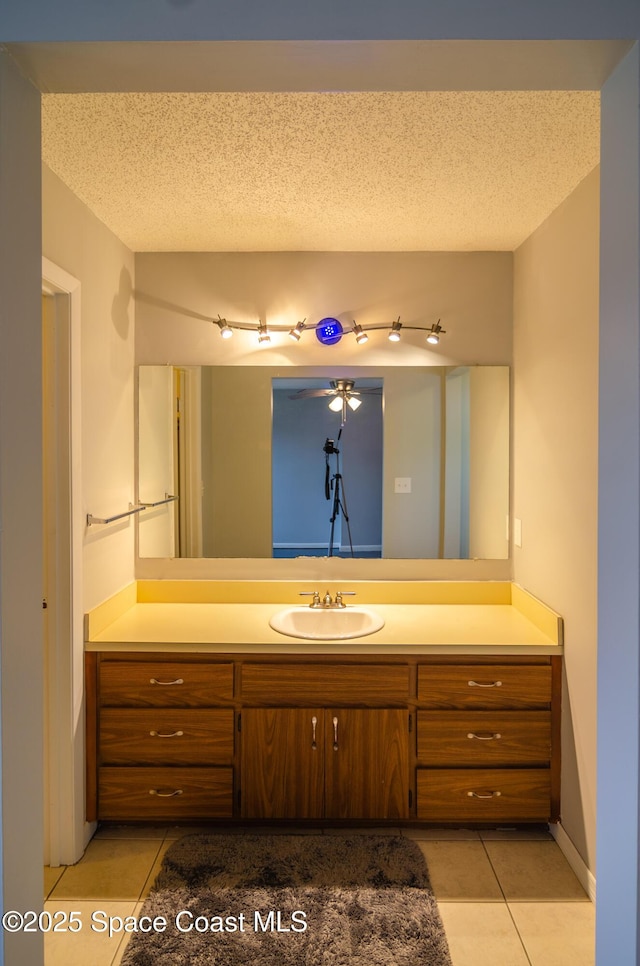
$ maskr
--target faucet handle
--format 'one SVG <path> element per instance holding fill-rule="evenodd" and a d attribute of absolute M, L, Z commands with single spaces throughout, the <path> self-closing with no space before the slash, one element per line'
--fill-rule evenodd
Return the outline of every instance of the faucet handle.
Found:
<path fill-rule="evenodd" d="M 313 600 L 309 606 L 312 607 L 320 607 L 320 599 L 319 592 L 316 590 L 313 591 L 303 592 L 299 592 L 299 596 L 312 596 Z"/>
<path fill-rule="evenodd" d="M 357 592 L 347 592 L 337 591 L 335 598 L 335 605 L 339 607 L 344 607 L 346 606 L 343 601 L 343 596 L 355 596 Z"/>

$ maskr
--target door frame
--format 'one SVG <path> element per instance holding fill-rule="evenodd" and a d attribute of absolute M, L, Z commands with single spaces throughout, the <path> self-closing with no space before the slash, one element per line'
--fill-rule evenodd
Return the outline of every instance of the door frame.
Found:
<path fill-rule="evenodd" d="M 85 821 L 84 781 L 85 767 L 84 685 L 83 658 L 84 642 L 82 568 L 84 522 L 82 505 L 81 420 L 81 286 L 79 280 L 43 256 L 42 261 L 42 294 L 53 299 L 55 340 L 51 357 L 45 360 L 54 386 L 51 418 L 56 432 L 51 482 L 55 490 L 48 556 L 45 567 L 55 578 L 47 582 L 53 588 L 53 599 L 49 600 L 48 657 L 45 672 L 46 798 L 48 809 L 45 819 L 47 850 L 44 863 L 54 866 L 74 863 L 80 858 L 94 829 Z"/>

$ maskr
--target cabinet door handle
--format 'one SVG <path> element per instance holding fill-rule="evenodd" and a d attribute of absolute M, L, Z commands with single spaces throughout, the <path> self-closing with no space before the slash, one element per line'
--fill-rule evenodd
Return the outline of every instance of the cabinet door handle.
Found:
<path fill-rule="evenodd" d="M 468 687 L 491 688 L 502 687 L 502 683 L 500 680 L 485 684 L 477 682 L 473 680 L 468 680 Z"/>
<path fill-rule="evenodd" d="M 154 737 L 165 738 L 170 738 L 174 737 L 183 736 L 184 732 L 179 730 L 172 733 L 159 733 L 156 731 L 149 731 L 150 736 Z"/>
<path fill-rule="evenodd" d="M 183 789 L 176 789 L 169 791 L 164 792 L 158 789 L 149 789 L 149 794 L 154 795 L 158 797 L 166 798 L 179 796 L 183 794 Z"/>
<path fill-rule="evenodd" d="M 468 791 L 466 796 L 479 799 L 490 799 L 494 798 L 501 797 L 501 791 L 491 791 L 487 793 L 480 793 L 472 791 Z"/>
<path fill-rule="evenodd" d="M 338 750 L 338 719 L 336 715 L 332 719 L 333 728 L 334 732 L 334 739 L 333 750 L 336 751 Z"/>
<path fill-rule="evenodd" d="M 183 679 L 179 678 L 172 681 L 161 681 L 151 677 L 150 682 L 151 685 L 167 686 L 180 685 L 184 683 Z"/>
<path fill-rule="evenodd" d="M 311 746 L 313 750 L 317 749 L 316 737 L 317 717 L 313 716 L 311 720 L 312 726 L 312 742 Z"/>
<path fill-rule="evenodd" d="M 468 739 L 474 739 L 484 741 L 488 741 L 501 739 L 502 735 L 499 733 L 494 733 L 485 735 L 481 735 L 476 733 L 468 733 L 467 736 Z"/>

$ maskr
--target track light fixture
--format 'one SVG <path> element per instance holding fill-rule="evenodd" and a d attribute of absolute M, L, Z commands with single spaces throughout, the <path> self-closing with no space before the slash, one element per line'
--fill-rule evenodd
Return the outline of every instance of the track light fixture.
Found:
<path fill-rule="evenodd" d="M 351 328 L 345 329 L 337 318 L 327 317 L 315 323 L 308 325 L 305 318 L 298 322 L 293 326 L 275 324 L 269 329 L 261 319 L 257 323 L 258 341 L 259 345 L 268 345 L 271 341 L 271 333 L 286 333 L 295 342 L 300 342 L 303 333 L 310 329 L 314 332 L 321 345 L 331 346 L 340 342 L 344 335 L 354 334 L 356 343 L 362 345 L 369 341 L 369 334 L 376 330 L 387 330 L 389 341 L 398 342 L 401 338 L 401 331 L 414 331 L 425 332 L 427 343 L 438 344 L 445 331 L 440 324 L 440 319 L 430 326 L 405 324 L 401 322 L 399 317 L 390 325 L 386 323 L 376 323 L 365 326 L 353 320 Z M 211 322 L 218 327 L 222 338 L 229 339 L 235 330 L 256 331 L 256 323 L 230 322 L 219 315 Z"/>

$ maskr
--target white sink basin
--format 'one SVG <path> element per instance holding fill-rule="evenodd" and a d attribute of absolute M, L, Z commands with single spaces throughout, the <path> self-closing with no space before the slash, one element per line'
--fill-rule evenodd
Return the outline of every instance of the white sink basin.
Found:
<path fill-rule="evenodd" d="M 384 625 L 384 619 L 375 612 L 364 607 L 352 606 L 341 608 L 312 608 L 308 606 L 294 606 L 276 613 L 269 621 L 270 626 L 279 633 L 292 637 L 314 640 L 336 640 L 349 639 L 369 635 L 381 629 Z"/>

